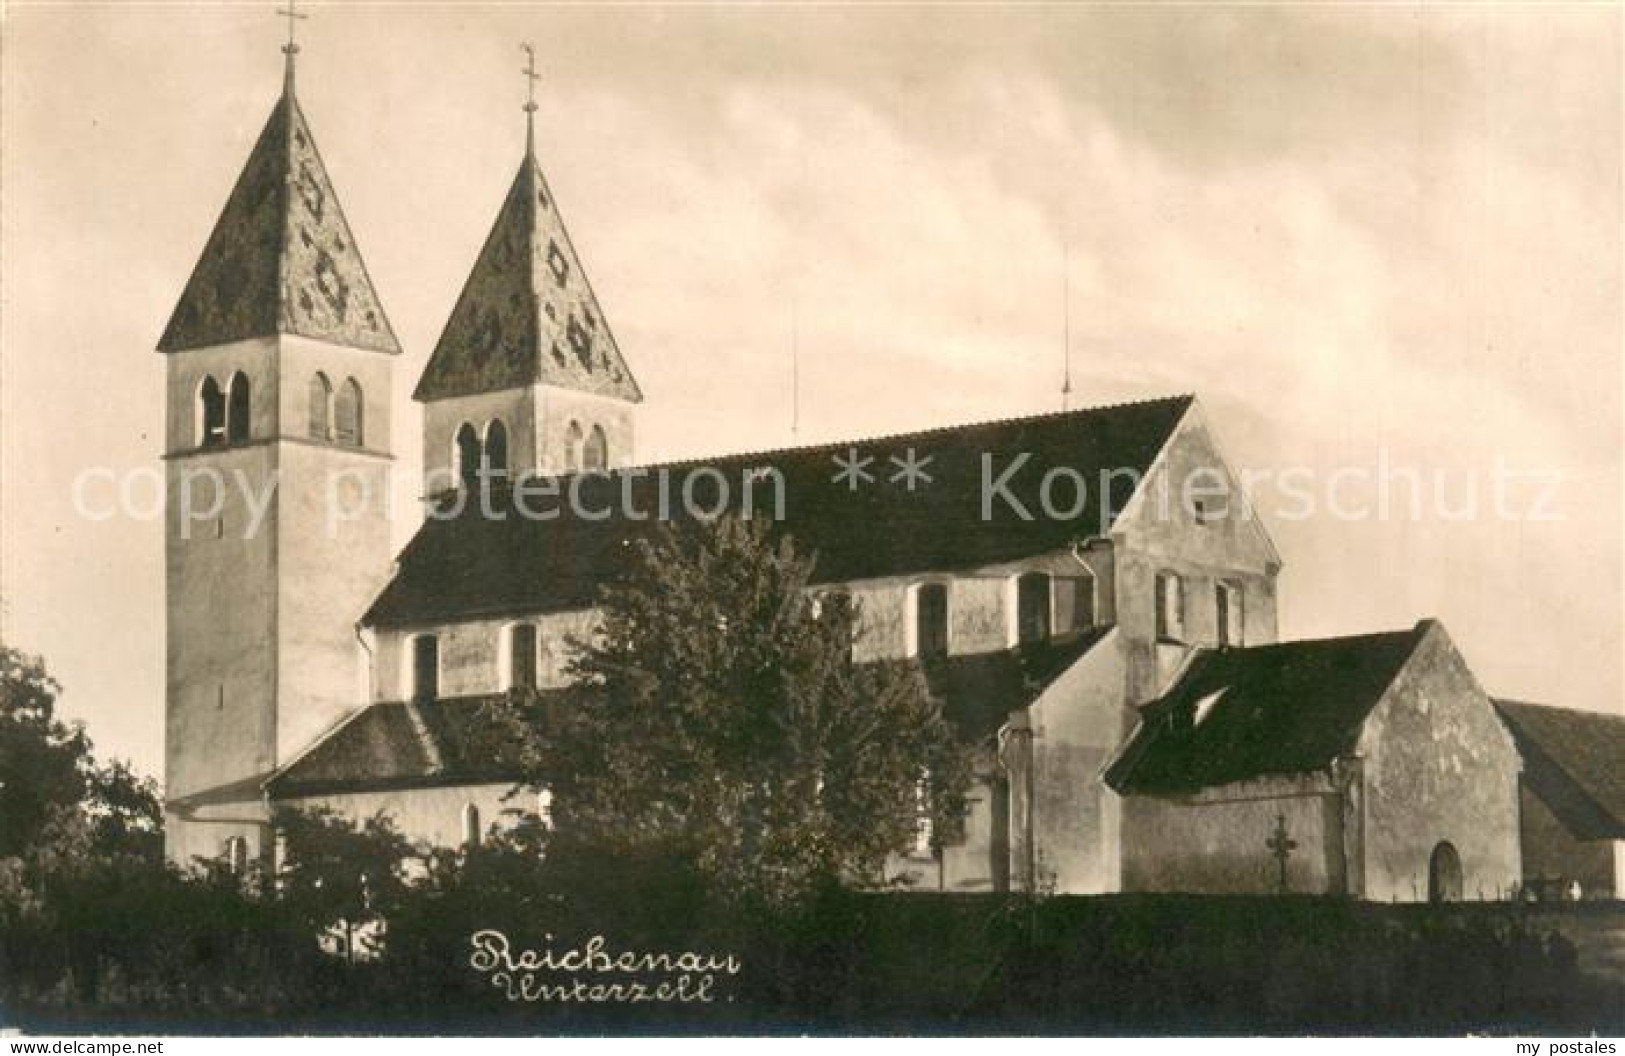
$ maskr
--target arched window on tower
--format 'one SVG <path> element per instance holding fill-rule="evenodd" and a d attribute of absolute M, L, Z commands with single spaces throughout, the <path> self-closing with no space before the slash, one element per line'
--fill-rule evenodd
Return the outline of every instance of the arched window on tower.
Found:
<path fill-rule="evenodd" d="M 587 438 L 583 449 L 582 466 L 586 471 L 601 471 L 608 468 L 608 446 L 607 435 L 601 426 L 594 424 Z"/>
<path fill-rule="evenodd" d="M 473 803 L 466 803 L 462 812 L 463 843 L 465 847 L 473 847 L 479 845 L 482 836 L 480 812 L 478 806 Z"/>
<path fill-rule="evenodd" d="M 480 468 L 481 446 L 473 426 L 466 422 L 461 425 L 456 434 L 454 445 L 454 455 L 456 460 L 457 478 L 464 486 L 471 486 L 477 483 Z"/>
<path fill-rule="evenodd" d="M 584 432 L 578 422 L 571 421 L 566 431 L 565 442 L 565 464 L 567 472 L 579 472 L 583 467 Z"/>
<path fill-rule="evenodd" d="M 506 477 L 509 468 L 508 437 L 506 428 L 501 419 L 492 419 L 487 428 L 484 446 L 484 451 L 487 474 L 494 479 Z"/>
<path fill-rule="evenodd" d="M 308 418 L 308 431 L 310 438 L 325 441 L 331 439 L 331 431 L 333 392 L 331 384 L 324 373 L 318 372 L 311 378 L 308 390 L 309 413 Z"/>
<path fill-rule="evenodd" d="M 1051 580 L 1048 574 L 1040 572 L 1030 572 L 1019 577 L 1017 585 L 1018 642 L 1024 644 L 1048 640 L 1051 632 Z"/>
<path fill-rule="evenodd" d="M 338 443 L 349 446 L 363 446 L 363 399 L 361 387 L 353 378 L 348 378 L 336 394 L 334 408 L 334 438 Z"/>
<path fill-rule="evenodd" d="M 206 376 L 201 386 L 198 399 L 199 440 L 201 445 L 208 446 L 223 444 L 226 438 L 226 401 L 219 385 L 212 376 Z"/>
<path fill-rule="evenodd" d="M 249 439 L 251 420 L 251 397 L 250 384 L 246 375 L 240 371 L 232 376 L 228 389 L 226 422 L 227 438 L 229 442 L 240 442 Z"/>

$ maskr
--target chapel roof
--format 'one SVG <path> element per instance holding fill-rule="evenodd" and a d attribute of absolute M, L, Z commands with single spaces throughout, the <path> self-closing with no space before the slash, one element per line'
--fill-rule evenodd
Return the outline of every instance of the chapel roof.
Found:
<path fill-rule="evenodd" d="M 1579 838 L 1625 839 L 1625 716 L 1496 699 L 1495 706 L 1512 735 L 1524 760 L 1524 781 Z"/>
<path fill-rule="evenodd" d="M 373 351 L 396 353 L 400 351 L 295 94 L 291 66 L 285 87 L 246 162 L 209 237 L 158 344 L 158 351 L 170 353 L 276 334 L 291 334 Z"/>
<path fill-rule="evenodd" d="M 1254 778 L 1315 772 L 1354 749 L 1367 718 L 1408 661 L 1433 621 L 1423 620 L 1412 630 L 1200 651 L 1164 695 L 1142 707 L 1140 724 L 1105 774 L 1108 784 L 1122 794 L 1177 794 Z"/>
<path fill-rule="evenodd" d="M 426 401 L 545 384 L 637 402 L 643 397 L 611 330 L 560 215 L 557 204 L 528 140 L 526 153 L 487 238 L 413 395 L 415 400 Z"/>
<path fill-rule="evenodd" d="M 1193 403 L 1192 396 L 1178 397 L 937 429 L 859 441 L 618 470 L 579 479 L 580 509 L 567 502 L 574 478 L 539 478 L 557 490 L 558 498 L 520 503 L 507 490 L 493 497 L 498 516 L 487 516 L 478 501 L 464 501 L 460 513 L 430 516 L 398 557 L 397 572 L 363 618 L 368 626 L 423 626 L 474 618 L 587 609 L 595 605 L 597 589 L 625 568 L 625 547 L 654 529 L 664 493 L 673 521 L 687 517 L 681 489 L 692 473 L 697 507 L 714 507 L 716 479 L 728 481 L 727 509 L 737 513 L 744 502 L 746 474 L 776 470 L 783 482 L 783 518 L 773 528 L 792 537 L 800 552 L 816 554 L 813 582 L 827 584 L 888 576 L 969 570 L 1048 553 L 1107 531 Z M 1051 490 L 1053 517 L 1041 506 L 1039 482 L 1053 469 L 1066 469 L 1084 484 L 1081 502 L 1064 480 Z M 1007 486 L 1021 509 L 995 494 L 984 511 L 984 485 L 1019 463 Z M 772 518 L 773 482 L 764 476 L 750 491 L 757 516 Z M 911 489 L 897 476 L 910 451 L 931 479 Z M 874 479 L 856 484 L 841 468 L 855 458 Z M 536 509 L 554 513 L 550 520 L 533 516 Z"/>

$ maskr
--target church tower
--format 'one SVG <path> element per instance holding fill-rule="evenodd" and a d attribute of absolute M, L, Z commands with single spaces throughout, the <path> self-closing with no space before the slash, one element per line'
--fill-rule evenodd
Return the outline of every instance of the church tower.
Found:
<path fill-rule="evenodd" d="M 484 469 L 519 476 L 612 468 L 632 462 L 634 409 L 643 396 L 620 351 L 569 236 L 534 152 L 534 97 L 527 104 L 526 154 L 413 396 L 425 405 L 423 457 L 426 495 L 441 494 Z M 534 61 L 527 75 L 535 81 Z"/>
<path fill-rule="evenodd" d="M 177 863 L 224 854 L 244 861 L 268 853 L 269 835 L 262 782 L 364 698 L 364 655 L 353 625 L 387 575 L 390 555 L 386 492 L 391 455 L 390 382 L 397 345 L 294 92 L 295 44 L 289 39 L 284 89 L 241 172 L 157 346 L 166 363 L 166 851 Z"/>

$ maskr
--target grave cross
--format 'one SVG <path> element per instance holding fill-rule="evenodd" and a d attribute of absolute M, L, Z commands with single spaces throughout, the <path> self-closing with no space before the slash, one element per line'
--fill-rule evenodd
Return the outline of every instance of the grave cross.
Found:
<path fill-rule="evenodd" d="M 1278 863 L 1278 892 L 1284 893 L 1288 890 L 1287 879 L 1287 866 L 1290 855 L 1297 847 L 1297 842 L 1288 836 L 1284 815 L 1278 815 L 1276 828 L 1265 844 Z"/>

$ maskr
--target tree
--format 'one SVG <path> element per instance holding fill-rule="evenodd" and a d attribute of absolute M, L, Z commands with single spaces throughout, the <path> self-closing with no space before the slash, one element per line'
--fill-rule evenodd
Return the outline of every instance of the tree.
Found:
<path fill-rule="evenodd" d="M 165 881 L 162 857 L 162 810 L 155 781 L 140 776 L 125 762 L 98 763 L 82 727 L 62 721 L 55 712 L 60 688 L 39 658 L 0 645 L 0 964 L 16 972 L 23 962 L 47 972 L 55 956 L 72 976 L 76 990 L 87 998 L 95 996 L 105 954 L 127 924 L 126 917 L 108 910 L 110 893 Z M 27 938 L 31 933 L 55 934 L 55 941 L 42 945 Z"/>
<path fill-rule="evenodd" d="M 126 761 L 116 760 L 97 764 L 88 773 L 82 810 L 92 831 L 92 848 L 97 855 L 111 859 L 129 859 L 150 864 L 161 862 L 163 853 L 163 808 L 158 784 L 154 779 L 137 773 Z"/>
<path fill-rule="evenodd" d="M 65 723 L 55 715 L 60 686 L 47 672 L 42 660 L 0 643 L 0 858 L 20 857 L 39 845 L 41 834 L 51 820 L 54 809 L 76 807 L 84 796 L 91 749 L 81 727 Z"/>
<path fill-rule="evenodd" d="M 416 852 L 383 810 L 355 824 L 329 807 L 304 810 L 286 808 L 278 810 L 272 822 L 284 844 L 284 860 L 274 879 L 284 901 L 315 930 L 337 929 L 343 934 L 346 956 L 353 956 L 360 936 L 369 935 L 400 901 L 406 889 L 405 865 Z"/>
<path fill-rule="evenodd" d="M 907 845 L 917 829 L 923 780 L 935 833 L 951 839 L 961 825 L 970 763 L 913 662 L 853 663 L 858 612 L 841 594 L 818 598 L 808 589 L 814 561 L 798 555 L 789 537 L 774 543 L 760 521 L 723 520 L 664 527 L 633 545 L 626 575 L 600 592 L 601 623 L 591 641 L 577 642 L 569 670 L 576 686 L 560 702 L 531 692 L 515 699 L 515 740 L 524 769 L 551 792 L 553 825 L 549 854 L 585 861 L 678 862 L 695 870 L 719 891 L 781 903 L 832 882 L 874 885 L 888 854 Z"/>

